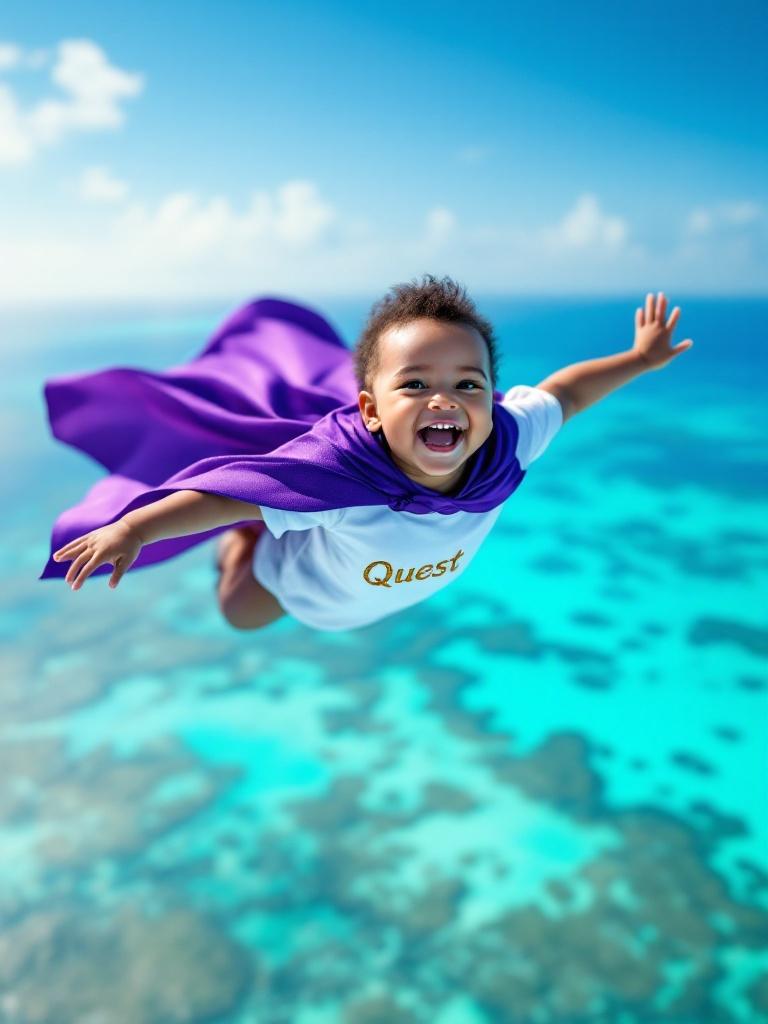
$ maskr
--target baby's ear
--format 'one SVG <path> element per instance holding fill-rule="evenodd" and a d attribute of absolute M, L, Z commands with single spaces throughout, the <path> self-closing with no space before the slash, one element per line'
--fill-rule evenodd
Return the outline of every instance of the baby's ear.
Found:
<path fill-rule="evenodd" d="M 366 424 L 373 418 L 377 418 L 377 412 L 375 398 L 370 392 L 365 391 L 361 391 L 358 396 L 358 406 L 362 416 Z"/>

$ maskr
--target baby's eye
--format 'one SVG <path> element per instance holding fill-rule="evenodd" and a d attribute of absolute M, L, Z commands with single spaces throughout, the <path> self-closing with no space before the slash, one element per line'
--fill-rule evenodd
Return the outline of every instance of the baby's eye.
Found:
<path fill-rule="evenodd" d="M 407 382 L 402 387 L 411 389 L 415 384 L 419 384 L 424 383 L 418 380 L 415 380 Z M 477 390 L 480 386 L 474 381 L 470 380 L 460 381 L 460 384 L 471 384 Z"/>

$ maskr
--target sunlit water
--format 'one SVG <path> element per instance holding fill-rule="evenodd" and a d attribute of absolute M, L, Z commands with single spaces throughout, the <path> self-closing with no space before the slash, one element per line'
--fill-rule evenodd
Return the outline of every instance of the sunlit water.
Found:
<path fill-rule="evenodd" d="M 768 1019 L 768 502 L 765 399 L 767 302 L 684 300 L 683 315 L 674 341 L 693 336 L 695 347 L 661 372 L 648 373 L 568 422 L 513 496 L 470 570 L 437 597 L 370 627 L 343 633 L 318 633 L 288 618 L 252 635 L 229 628 L 216 606 L 212 543 L 126 577 L 114 592 L 98 577 L 73 594 L 60 580 L 40 581 L 54 519 L 103 475 L 101 467 L 50 438 L 41 386 L 48 376 L 124 364 L 159 370 L 193 357 L 240 297 L 221 309 L 76 312 L 2 318 L 4 480 L 0 777 L 0 1021 L 64 1024 L 252 1024 L 485 1024 L 589 1021 L 748 1024 Z M 631 346 L 635 299 L 620 302 L 480 302 L 502 339 L 501 387 L 536 383 L 559 367 Z M 362 324 L 366 303 L 315 303 L 351 344 Z"/>

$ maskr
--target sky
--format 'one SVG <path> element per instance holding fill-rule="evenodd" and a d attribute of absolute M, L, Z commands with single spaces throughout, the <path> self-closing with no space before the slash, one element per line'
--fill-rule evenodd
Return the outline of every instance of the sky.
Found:
<path fill-rule="evenodd" d="M 311 300 L 325 296 L 368 296 L 425 273 L 453 276 L 474 292 L 502 295 L 635 295 L 663 289 L 668 295 L 768 295 L 768 133 L 766 129 L 768 4 L 761 2 L 510 2 L 288 1 L 43 2 L 5 3 L 0 14 L 0 307 L 69 301 L 242 299 L 257 293 Z"/>

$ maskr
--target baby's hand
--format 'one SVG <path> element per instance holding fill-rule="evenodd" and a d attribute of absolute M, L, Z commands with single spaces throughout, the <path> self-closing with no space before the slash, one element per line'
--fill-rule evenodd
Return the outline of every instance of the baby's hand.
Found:
<path fill-rule="evenodd" d="M 108 562 L 115 567 L 108 586 L 115 588 L 122 576 L 137 558 L 143 544 L 134 529 L 122 519 L 115 523 L 99 528 L 68 543 L 54 553 L 52 557 L 56 561 L 74 560 L 65 577 L 72 590 L 79 589 L 86 578 L 99 566 Z"/>
<path fill-rule="evenodd" d="M 679 316 L 680 307 L 675 307 L 665 324 L 664 319 L 666 300 L 662 292 L 658 292 L 658 301 L 654 304 L 653 293 L 648 293 L 644 310 L 638 307 L 635 316 L 635 336 L 633 348 L 640 356 L 650 369 L 660 369 L 674 358 L 693 346 L 693 340 L 687 339 L 670 349 L 671 336 Z"/>

